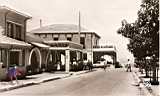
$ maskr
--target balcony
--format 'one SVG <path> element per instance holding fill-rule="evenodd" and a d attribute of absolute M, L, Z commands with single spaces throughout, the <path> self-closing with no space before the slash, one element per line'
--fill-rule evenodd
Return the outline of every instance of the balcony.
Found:
<path fill-rule="evenodd" d="M 112 45 L 95 45 L 97 46 L 93 46 L 93 48 L 114 48 L 114 46 Z"/>

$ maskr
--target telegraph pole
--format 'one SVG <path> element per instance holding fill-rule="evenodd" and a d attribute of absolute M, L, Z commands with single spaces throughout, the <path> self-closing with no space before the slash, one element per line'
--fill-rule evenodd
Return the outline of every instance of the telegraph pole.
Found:
<path fill-rule="evenodd" d="M 78 21 L 79 19 L 78 24 L 78 32 L 79 38 L 79 42 L 80 44 L 80 39 L 81 27 L 81 15 L 79 10 L 79 16 Z"/>

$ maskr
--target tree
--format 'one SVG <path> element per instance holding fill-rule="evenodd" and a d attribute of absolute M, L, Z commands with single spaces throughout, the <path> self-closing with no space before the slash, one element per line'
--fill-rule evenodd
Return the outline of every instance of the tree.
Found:
<path fill-rule="evenodd" d="M 122 27 L 118 29 L 117 33 L 122 35 L 123 36 L 127 38 L 129 38 L 130 43 L 127 45 L 130 52 L 133 53 L 134 57 L 138 59 L 139 60 L 145 60 L 145 57 L 149 56 L 153 57 L 154 61 L 159 57 L 159 0 L 142 0 L 142 2 L 140 10 L 138 12 L 138 19 L 133 23 L 127 23 L 127 21 L 126 20 L 122 20 Z"/>

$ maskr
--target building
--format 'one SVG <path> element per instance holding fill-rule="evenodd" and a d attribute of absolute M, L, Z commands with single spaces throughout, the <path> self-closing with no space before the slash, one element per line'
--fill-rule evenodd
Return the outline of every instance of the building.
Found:
<path fill-rule="evenodd" d="M 113 45 L 100 45 L 96 46 L 93 46 L 93 58 L 94 58 L 93 62 L 95 63 L 101 59 L 101 58 L 105 59 L 109 62 L 115 64 L 117 61 L 116 47 Z"/>
<path fill-rule="evenodd" d="M 86 52 L 91 52 L 91 46 L 96 43 L 98 43 L 98 41 L 99 36 L 93 32 L 82 32 L 79 34 L 77 31 L 78 30 L 78 26 L 71 24 L 53 24 L 55 25 L 46 26 L 33 30 L 29 33 L 33 33 L 35 35 L 41 37 L 39 38 L 43 38 L 45 43 L 51 46 L 50 51 L 51 49 L 50 62 L 49 64 L 56 68 L 57 64 L 57 62 L 61 62 L 61 69 L 65 69 L 67 72 L 72 68 L 69 68 L 70 64 L 72 64 L 74 60 L 79 61 L 81 60 L 82 62 L 84 56 L 83 55 L 85 51 L 86 53 L 84 54 L 89 54 Z M 94 39 L 91 42 L 91 38 L 97 38 L 96 39 L 97 41 L 94 41 Z M 79 40 L 79 35 L 81 36 L 80 41 Z M 88 56 L 88 58 L 90 54 L 91 55 L 90 53 Z M 84 28 L 83 30 L 85 30 Z M 90 47 L 90 51 L 89 49 Z M 87 60 L 87 57 L 86 58 Z"/>
<path fill-rule="evenodd" d="M 0 77 L 1 79 L 6 78 L 6 72 L 10 66 L 16 65 L 20 67 L 25 71 L 25 67 L 28 62 L 27 58 L 29 58 L 26 56 L 27 50 L 29 50 L 31 46 L 31 44 L 27 43 L 26 40 L 26 21 L 31 18 L 31 17 L 25 14 L 24 14 L 12 9 L 5 6 L 0 6 L 0 60 L 1 64 L 0 73 Z"/>
<path fill-rule="evenodd" d="M 98 47 L 99 45 L 99 41 L 100 37 L 97 33 L 90 31 L 87 30 L 83 28 L 82 27 L 80 33 L 79 30 L 79 26 L 72 24 L 52 24 L 54 25 L 44 26 L 39 28 L 31 31 L 30 33 L 32 33 L 37 36 L 38 36 L 43 39 L 45 43 L 51 46 L 51 48 L 50 49 L 52 54 L 49 56 L 51 56 L 50 60 L 51 64 L 55 64 L 55 66 L 57 62 L 60 61 L 62 65 L 68 64 L 68 68 L 66 65 L 67 70 L 70 70 L 69 65 L 72 64 L 73 60 L 76 59 L 76 61 L 83 60 L 89 60 L 93 62 L 97 62 L 94 60 L 98 60 L 96 58 L 106 54 L 113 55 L 114 63 L 116 60 L 116 53 L 114 48 L 107 47 L 104 48 L 100 47 Z M 102 55 L 96 55 L 100 53 Z M 108 51 L 109 48 L 112 50 Z M 68 48 L 69 46 L 69 50 L 68 52 Z M 103 53 L 102 50 L 102 48 L 103 49 Z M 81 55 L 78 55 L 79 54 Z"/>
<path fill-rule="evenodd" d="M 38 73 L 42 71 L 46 66 L 48 62 L 49 54 L 49 48 L 50 46 L 44 44 L 43 40 L 40 38 L 35 36 L 34 34 L 28 33 L 26 31 L 27 25 L 26 27 L 27 20 L 31 18 L 32 17 L 27 15 L 10 8 L 5 6 L 0 6 L 0 79 L 2 79 L 6 78 L 7 75 L 6 72 L 9 68 L 16 65 L 21 72 L 24 77 L 27 73 L 32 74 Z"/>
<path fill-rule="evenodd" d="M 30 44 L 32 45 L 30 49 L 29 51 L 28 49 L 26 56 L 27 54 L 28 60 L 28 64 L 26 65 L 27 73 L 30 74 L 41 73 L 39 72 L 45 71 L 45 70 L 47 66 L 49 55 L 50 51 L 49 50 L 50 46 L 49 46 L 45 44 L 44 45 L 43 39 L 39 38 L 40 37 L 33 35 L 35 34 L 30 33 L 26 33 L 26 41 Z"/>

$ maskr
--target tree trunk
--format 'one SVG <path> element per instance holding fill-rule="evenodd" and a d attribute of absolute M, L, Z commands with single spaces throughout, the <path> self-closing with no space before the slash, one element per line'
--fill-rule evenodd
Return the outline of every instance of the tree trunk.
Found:
<path fill-rule="evenodd" d="M 147 67 L 145 70 L 146 76 L 144 77 L 149 77 L 149 71 Z"/>

